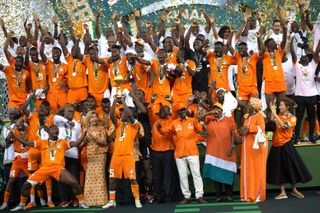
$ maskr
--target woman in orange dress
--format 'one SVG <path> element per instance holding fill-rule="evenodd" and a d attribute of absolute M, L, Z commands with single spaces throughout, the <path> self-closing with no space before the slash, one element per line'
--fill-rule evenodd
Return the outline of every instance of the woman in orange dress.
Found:
<path fill-rule="evenodd" d="M 265 144 L 259 143 L 258 147 L 254 147 L 255 143 L 255 139 L 259 129 L 260 128 L 264 137 L 265 137 L 265 127 L 264 115 L 261 111 L 262 107 L 262 103 L 260 99 L 255 98 L 251 98 L 248 104 L 248 116 L 245 121 L 241 132 L 243 137 L 243 141 L 241 163 L 240 193 L 241 201 L 252 202 L 257 202 L 266 200 L 266 167 L 268 147 L 268 143 L 266 138 L 265 138 Z"/>
<path fill-rule="evenodd" d="M 85 176 L 84 195 L 84 199 L 88 206 L 101 206 L 107 202 L 107 195 L 106 174 L 107 140 L 107 136 L 105 128 L 100 122 L 97 114 L 95 111 L 91 111 L 86 114 L 87 132 L 85 140 L 86 144 L 87 152 L 87 166 Z"/>

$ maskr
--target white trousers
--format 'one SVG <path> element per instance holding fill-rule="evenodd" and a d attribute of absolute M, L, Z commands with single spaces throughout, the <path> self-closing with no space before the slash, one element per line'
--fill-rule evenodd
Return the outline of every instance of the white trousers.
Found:
<path fill-rule="evenodd" d="M 203 191 L 203 183 L 202 178 L 200 172 L 200 166 L 199 157 L 197 156 L 188 156 L 180 158 L 176 158 L 176 163 L 179 175 L 180 185 L 180 187 L 184 196 L 187 200 L 191 198 L 191 193 L 189 187 L 188 177 L 189 173 L 188 166 L 189 164 L 190 170 L 192 175 L 195 188 L 195 195 L 197 199 L 201 197 L 203 197 L 204 192 Z"/>

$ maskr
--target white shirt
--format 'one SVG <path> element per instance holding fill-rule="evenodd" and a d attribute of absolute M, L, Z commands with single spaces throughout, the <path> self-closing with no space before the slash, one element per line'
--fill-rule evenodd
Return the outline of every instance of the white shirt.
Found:
<path fill-rule="evenodd" d="M 315 80 L 314 78 L 317 65 L 313 59 L 307 66 L 304 66 L 298 63 L 294 64 L 294 69 L 296 77 L 296 86 L 295 95 L 298 96 L 302 96 L 307 97 L 314 96 L 318 95 L 318 93 Z"/>
<path fill-rule="evenodd" d="M 249 30 L 248 31 L 248 35 L 244 37 L 244 36 L 241 37 L 241 41 L 243 41 L 247 43 L 248 48 L 248 52 L 250 52 L 252 50 L 254 52 L 258 52 L 258 46 L 256 33 L 260 30 L 257 28 Z"/>
<path fill-rule="evenodd" d="M 278 46 L 278 48 L 281 44 L 283 37 L 283 33 L 276 34 L 273 32 L 270 36 L 270 38 L 273 38 Z"/>
<path fill-rule="evenodd" d="M 284 72 L 284 75 L 286 83 L 286 95 L 293 95 L 295 92 L 295 71 L 293 69 L 293 63 L 291 58 L 292 57 L 288 55 L 288 60 L 286 62 L 282 63 L 282 67 Z"/>
<path fill-rule="evenodd" d="M 73 119 L 72 121 L 75 125 L 71 128 L 67 121 L 64 117 L 56 115 L 54 119 L 54 123 L 59 127 L 59 134 L 58 138 L 61 139 L 66 139 L 70 141 L 75 141 L 79 140 L 81 133 L 81 125 L 77 121 Z M 79 157 L 78 148 L 76 147 L 72 147 L 65 152 L 65 156 L 71 158 L 78 159 Z"/>
<path fill-rule="evenodd" d="M 6 142 L 5 140 L 9 133 L 7 126 L 11 126 L 9 127 L 12 128 L 16 125 L 14 124 L 9 124 L 9 123 L 4 125 L 1 134 L 1 139 L 0 137 L 1 143 L 2 148 L 4 148 L 4 153 L 3 162 L 4 166 L 5 164 L 9 164 L 13 162 L 15 154 L 14 151 L 14 145 L 13 143 L 6 147 Z"/>

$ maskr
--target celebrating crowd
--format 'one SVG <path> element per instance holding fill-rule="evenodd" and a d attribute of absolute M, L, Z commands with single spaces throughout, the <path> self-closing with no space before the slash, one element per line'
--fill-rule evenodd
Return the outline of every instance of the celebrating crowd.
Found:
<path fill-rule="evenodd" d="M 171 26 L 167 24 L 168 11 L 164 11 L 157 23 L 148 22 L 143 27 L 139 10 L 134 11 L 137 30 L 134 36 L 127 28 L 123 17 L 115 12 L 112 17 L 113 26 L 107 29 L 104 36 L 100 29 L 100 12 L 96 12 L 95 33 L 98 39 L 93 39 L 88 26 L 84 24 L 84 33 L 75 30 L 74 25 L 70 20 L 65 27 L 54 17 L 54 33 L 42 27 L 40 17 L 34 14 L 33 23 L 24 22 L 25 35 L 16 35 L 5 27 L 4 21 L 0 18 L 0 25 L 5 37 L 4 50 L 9 66 L 0 65 L 0 70 L 5 74 L 9 92 L 8 113 L 10 120 L 3 129 L 1 136 L 1 145 L 4 151 L 3 165 L 7 167 L 6 187 L 1 210 L 9 208 L 10 195 L 15 193 L 15 185 L 20 177 L 28 177 L 21 189 L 20 203 L 12 211 L 36 207 L 36 192 L 42 206 L 56 207 L 52 197 L 52 190 L 60 196 L 59 207 L 74 205 L 83 208 L 98 206 L 105 208 L 114 208 L 126 178 L 130 184 L 136 207 L 141 208 L 144 202 L 164 203 L 173 201 L 176 185 L 180 185 L 183 198 L 179 203 L 191 203 L 191 194 L 188 177 L 191 172 L 197 203 L 207 203 L 204 195 L 203 178 L 211 179 L 216 191 L 216 202 L 233 201 L 233 187 L 237 172 L 240 171 L 240 200 L 247 202 L 257 202 L 266 200 L 266 183 L 278 185 L 281 191 L 274 199 L 288 199 L 284 184 L 292 184 L 292 195 L 300 199 L 305 196 L 297 190 L 295 184 L 309 182 L 313 178 L 293 145 L 301 141 L 300 133 L 302 121 L 308 122 L 309 142 L 316 143 L 318 135 L 314 134 L 320 115 L 320 77 L 319 73 L 320 27 L 319 20 L 313 25 L 310 15 L 302 0 L 297 0 L 297 7 L 302 20 L 289 22 L 282 17 L 283 12 L 276 0 L 274 6 L 275 19 L 270 30 L 265 27 L 266 15 L 258 12 L 244 12 L 243 23 L 237 30 L 227 24 L 217 28 L 214 18 L 210 18 L 204 9 L 200 10 L 206 22 L 205 27 L 196 22 L 183 26 L 183 9 Z M 206 153 L 202 173 L 200 167 L 198 144 L 206 145 Z M 273 132 L 271 149 L 268 156 L 268 139 L 265 132 Z M 60 183 L 56 189 L 52 184 L 52 178 Z"/>

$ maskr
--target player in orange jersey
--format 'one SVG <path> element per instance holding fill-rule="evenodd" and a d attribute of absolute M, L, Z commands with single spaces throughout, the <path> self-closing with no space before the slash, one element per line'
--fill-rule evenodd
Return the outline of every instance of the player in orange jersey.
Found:
<path fill-rule="evenodd" d="M 102 207 L 105 208 L 116 208 L 116 190 L 119 180 L 122 179 L 122 173 L 125 179 L 130 179 L 131 185 L 131 189 L 135 199 L 135 204 L 138 209 L 142 207 L 140 200 L 139 192 L 139 188 L 138 184 L 136 180 L 136 172 L 134 154 L 134 144 L 137 137 L 143 137 L 143 135 L 139 135 L 138 132 L 141 125 L 133 116 L 131 110 L 127 106 L 124 100 L 124 97 L 121 98 L 121 102 L 123 106 L 120 115 L 121 119 L 118 119 L 115 115 L 116 102 L 120 100 L 115 97 L 114 98 L 110 114 L 112 122 L 116 127 L 116 132 L 114 150 L 110 165 L 110 170 L 109 203 Z"/>
<path fill-rule="evenodd" d="M 25 101 L 27 97 L 27 91 L 31 86 L 30 82 L 28 80 L 29 76 L 29 72 L 27 70 L 23 69 L 23 58 L 20 56 L 16 56 L 14 59 L 14 66 L 5 66 L 0 63 L 0 71 L 4 72 L 5 73 L 8 84 L 8 89 L 9 97 L 8 108 L 17 107 L 15 108 L 20 108 L 21 106 Z"/>
<path fill-rule="evenodd" d="M 15 134 L 12 136 L 24 145 L 34 147 L 39 149 L 41 153 L 42 164 L 41 168 L 31 175 L 28 179 L 24 184 L 22 188 L 22 193 L 19 205 L 10 211 L 18 211 L 26 209 L 25 203 L 30 192 L 31 187 L 42 183 L 48 179 L 53 178 L 60 182 L 62 182 L 72 186 L 74 193 L 75 191 L 76 196 L 79 201 L 79 208 L 88 208 L 88 206 L 84 203 L 81 188 L 75 177 L 68 171 L 64 167 L 64 155 L 66 150 L 72 147 L 76 147 L 82 142 L 87 130 L 85 130 L 81 138 L 77 141 L 71 141 L 58 139 L 59 129 L 56 125 L 51 125 L 48 130 L 49 136 L 49 140 L 42 140 L 40 139 L 32 141 L 28 141 L 25 139 L 21 138 Z"/>
<path fill-rule="evenodd" d="M 8 203 L 10 195 L 16 179 L 20 177 L 20 173 L 22 172 L 27 176 L 29 176 L 28 165 L 27 167 L 28 161 L 28 147 L 21 144 L 16 140 L 13 137 L 11 131 L 6 138 L 6 141 L 7 145 L 14 144 L 14 149 L 15 155 L 10 172 L 9 180 L 8 180 L 6 188 L 4 195 L 4 201 L 0 209 L 0 210 L 4 210 L 8 208 Z M 19 137 L 26 137 L 26 129 L 23 120 L 20 119 L 20 120 L 16 125 L 17 130 L 15 130 L 15 134 L 19 135 Z"/>
<path fill-rule="evenodd" d="M 80 51 L 79 44 L 79 39 L 76 39 L 76 41 L 74 45 L 71 50 L 71 55 L 69 52 L 67 48 L 65 43 L 65 39 L 62 32 L 61 34 L 60 32 L 60 43 L 62 50 L 63 53 L 68 63 L 68 72 L 67 74 L 68 86 L 67 103 L 71 103 L 78 102 L 82 101 L 86 99 L 88 95 L 88 91 L 87 87 L 88 85 L 87 81 L 86 68 L 84 64 L 83 63 L 84 58 Z"/>

